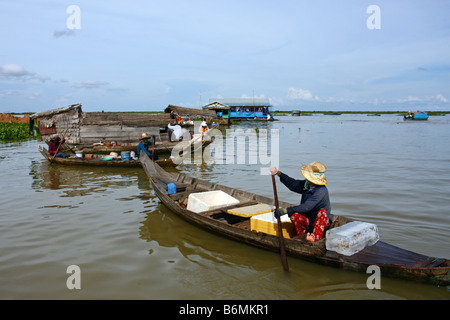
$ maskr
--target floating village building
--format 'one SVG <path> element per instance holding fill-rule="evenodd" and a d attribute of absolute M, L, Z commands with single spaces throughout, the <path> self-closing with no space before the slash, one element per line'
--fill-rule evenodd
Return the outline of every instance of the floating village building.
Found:
<path fill-rule="evenodd" d="M 270 109 L 272 106 L 269 99 L 263 98 L 241 98 L 239 99 L 210 99 L 208 104 L 202 107 L 202 109 L 215 111 L 217 116 L 223 119 L 239 119 L 243 120 L 250 119 L 274 119 Z"/>
<path fill-rule="evenodd" d="M 173 114 L 183 118 L 184 125 L 193 125 L 194 120 L 205 121 L 209 124 L 228 124 L 231 119 L 251 120 L 258 119 L 265 120 L 269 118 L 273 119 L 270 109 L 271 107 L 269 99 L 246 98 L 248 99 L 210 99 L 210 103 L 199 109 L 188 108 L 172 105 L 168 105 L 163 112 L 151 113 L 127 112 L 83 112 L 81 103 L 37 113 L 30 116 L 30 129 L 39 133 L 43 141 L 48 142 L 51 135 L 56 134 L 63 136 L 70 145 L 87 145 L 101 142 L 114 141 L 125 143 L 136 142 L 142 133 L 146 132 L 150 135 L 159 135 L 165 132 L 169 123 L 173 122 Z"/>
<path fill-rule="evenodd" d="M 101 142 L 109 142 L 114 141 L 122 143 L 130 143 L 137 142 L 140 136 L 144 132 L 157 136 L 167 132 L 167 125 L 174 121 L 171 116 L 171 111 L 180 116 L 185 120 L 201 120 L 205 119 L 207 123 L 223 123 L 223 120 L 217 117 L 216 113 L 210 110 L 197 109 L 193 109 L 170 105 L 163 112 L 153 113 L 123 112 L 82 112 L 82 104 L 73 104 L 73 105 L 36 113 L 30 116 L 30 130 L 33 130 L 40 134 L 43 141 L 48 142 L 51 135 L 56 134 L 64 136 L 67 142 L 72 145 L 88 145 Z"/>

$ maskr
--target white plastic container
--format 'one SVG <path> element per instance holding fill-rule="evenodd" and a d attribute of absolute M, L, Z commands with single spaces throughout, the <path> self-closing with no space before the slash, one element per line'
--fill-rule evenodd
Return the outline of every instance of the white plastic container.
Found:
<path fill-rule="evenodd" d="M 346 224 L 342 226 L 331 229 L 326 232 L 326 249 L 348 256 L 352 255 L 364 249 L 365 247 L 373 245 L 379 240 L 379 236 L 377 226 L 374 224 L 355 221 Z"/>
<path fill-rule="evenodd" d="M 216 190 L 214 191 L 210 191 L 198 193 L 193 193 L 189 195 L 188 199 L 187 210 L 193 211 L 198 213 L 223 207 L 239 204 L 239 200 L 231 196 L 220 190 Z"/>

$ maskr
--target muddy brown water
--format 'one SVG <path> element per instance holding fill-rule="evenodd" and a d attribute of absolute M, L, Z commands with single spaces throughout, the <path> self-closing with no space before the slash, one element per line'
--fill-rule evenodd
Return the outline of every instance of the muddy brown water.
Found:
<path fill-rule="evenodd" d="M 248 299 L 255 300 L 270 299 L 450 299 L 450 289 L 381 277 L 381 289 L 367 289 L 368 275 L 329 267 L 289 258 L 290 273 L 285 275 L 277 254 L 222 238 L 193 226 L 174 215 L 155 196 L 142 169 L 72 167 L 50 164 L 38 153 L 39 141 L 32 140 L 24 142 L 0 143 L 1 196 L 0 205 L 0 299 L 7 299 Z M 404 122 L 399 116 L 389 115 L 377 117 L 362 115 L 348 115 L 332 116 L 318 115 L 307 117 L 279 117 L 279 121 L 268 123 L 243 123 L 233 128 L 246 130 L 251 128 L 279 130 L 279 168 L 292 176 L 301 177 L 299 170 L 301 165 L 317 160 L 326 164 L 333 212 L 377 224 L 382 241 L 427 255 L 449 258 L 450 196 L 450 117 L 431 117 L 427 122 Z M 260 174 L 261 164 L 235 164 L 183 165 L 178 169 L 194 176 L 237 188 L 269 196 L 273 194 L 270 177 Z M 69 290 L 67 267 L 77 264 L 81 271 L 81 289 Z M 300 200 L 297 195 L 278 184 L 279 199 L 295 203 Z"/>

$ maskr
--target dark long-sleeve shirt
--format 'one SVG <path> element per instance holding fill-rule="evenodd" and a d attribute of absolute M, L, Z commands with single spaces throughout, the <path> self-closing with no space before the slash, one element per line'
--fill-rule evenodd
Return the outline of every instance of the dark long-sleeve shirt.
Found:
<path fill-rule="evenodd" d="M 140 141 L 137 148 L 137 155 L 139 158 L 139 155 L 141 151 L 141 150 L 145 152 L 148 156 L 149 158 L 153 160 L 153 155 L 148 151 L 147 146 L 146 147 L 142 141 Z"/>
<path fill-rule="evenodd" d="M 331 206 L 327 186 L 318 185 L 312 188 L 305 188 L 305 180 L 296 180 L 283 173 L 280 173 L 280 181 L 290 190 L 302 195 L 301 200 L 299 205 L 286 208 L 287 209 L 287 213 L 290 217 L 294 213 L 298 213 L 308 218 L 309 222 L 309 226 L 305 232 L 312 232 L 314 222 L 320 209 L 325 208 L 331 223 Z"/>

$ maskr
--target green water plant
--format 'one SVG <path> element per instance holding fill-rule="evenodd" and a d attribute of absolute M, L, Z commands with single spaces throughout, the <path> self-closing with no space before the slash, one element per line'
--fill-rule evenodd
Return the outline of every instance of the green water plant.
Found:
<path fill-rule="evenodd" d="M 20 140 L 30 138 L 29 131 L 28 133 L 29 125 L 25 123 L 0 123 L 0 140 Z"/>

